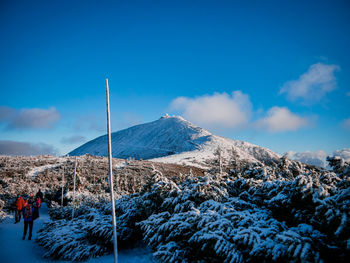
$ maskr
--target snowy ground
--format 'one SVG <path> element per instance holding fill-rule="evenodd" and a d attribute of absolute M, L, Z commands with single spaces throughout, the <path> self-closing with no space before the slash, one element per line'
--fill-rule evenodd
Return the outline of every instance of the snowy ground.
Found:
<path fill-rule="evenodd" d="M 24 258 L 26 262 L 51 262 L 41 258 L 44 253 L 44 249 L 38 246 L 39 245 L 33 241 L 36 237 L 36 231 L 42 227 L 45 221 L 49 220 L 47 212 L 47 207 L 44 202 L 40 212 L 40 216 L 34 223 L 32 240 L 22 240 L 23 230 L 23 217 L 20 222 L 14 225 L 14 218 L 7 218 L 4 222 L 0 224 L 0 242 L 1 246 L 0 253 L 0 259 L 4 262 L 12 263 L 24 261 Z"/>
<path fill-rule="evenodd" d="M 45 253 L 45 249 L 41 247 L 34 241 L 36 237 L 36 232 L 42 227 L 44 223 L 50 220 L 48 214 L 48 208 L 44 202 L 40 211 L 40 216 L 34 223 L 32 240 L 22 240 L 23 228 L 23 218 L 20 223 L 14 224 L 14 218 L 6 218 L 5 221 L 0 224 L 0 262 L 15 263 L 24 261 L 28 263 L 39 262 L 63 263 L 69 261 L 63 261 L 51 260 L 43 258 L 43 254 Z M 152 260 L 152 253 L 147 249 L 132 249 L 128 250 L 119 251 L 119 263 L 143 263 L 156 262 Z M 113 255 L 109 255 L 89 260 L 88 263 L 114 262 L 114 258 Z"/>

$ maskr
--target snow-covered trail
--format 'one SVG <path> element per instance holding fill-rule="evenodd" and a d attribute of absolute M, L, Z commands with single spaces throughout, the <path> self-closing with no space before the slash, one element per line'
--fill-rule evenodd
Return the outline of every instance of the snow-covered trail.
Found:
<path fill-rule="evenodd" d="M 38 173 L 45 171 L 45 170 L 57 167 L 61 165 L 62 161 L 57 162 L 59 163 L 45 165 L 37 167 L 31 169 L 27 174 L 28 177 L 35 177 L 39 174 Z"/>
<path fill-rule="evenodd" d="M 0 262 L 13 263 L 23 262 L 30 263 L 38 262 L 39 263 L 47 262 L 54 263 L 64 263 L 69 261 L 62 261 L 46 259 L 43 256 L 45 252 L 45 249 L 41 247 L 34 241 L 37 235 L 38 230 L 43 227 L 44 223 L 50 220 L 46 203 L 43 203 L 40 209 L 40 217 L 34 221 L 32 240 L 22 240 L 23 230 L 24 226 L 22 217 L 21 222 L 14 224 L 14 218 L 6 218 L 5 221 L 0 224 Z M 119 252 L 118 262 L 123 263 L 147 263 L 154 262 L 152 259 L 152 255 L 150 251 L 146 249 L 131 249 L 129 250 L 124 250 Z M 114 263 L 114 259 L 113 254 L 89 260 L 85 263 L 100 263 L 104 262 L 109 263 Z"/>
<path fill-rule="evenodd" d="M 14 224 L 14 218 L 6 218 L 4 222 L 0 224 L 0 261 L 3 262 L 13 263 L 25 261 L 30 263 L 35 262 L 52 262 L 43 258 L 43 254 L 45 253 L 44 249 L 42 248 L 34 241 L 37 235 L 37 231 L 43 226 L 44 222 L 49 220 L 48 212 L 47 214 L 48 209 L 45 203 L 43 203 L 40 209 L 40 217 L 34 221 L 33 229 L 33 233 L 32 240 L 22 240 L 23 230 L 24 226 L 23 217 L 19 223 Z"/>

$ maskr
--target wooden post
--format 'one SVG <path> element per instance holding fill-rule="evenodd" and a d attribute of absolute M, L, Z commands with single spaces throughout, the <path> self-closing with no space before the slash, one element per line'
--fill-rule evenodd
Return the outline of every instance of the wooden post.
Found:
<path fill-rule="evenodd" d="M 64 188 L 64 179 L 65 169 L 65 165 L 63 169 L 62 180 L 62 185 L 61 200 L 61 207 L 63 207 L 63 202 Z"/>
<path fill-rule="evenodd" d="M 74 218 L 75 202 L 75 189 L 76 175 L 77 161 L 77 157 L 75 157 L 75 163 L 74 170 L 73 189 L 73 204 L 72 215 L 72 219 Z"/>
<path fill-rule="evenodd" d="M 117 237 L 116 226 L 116 225 L 115 204 L 113 186 L 112 163 L 112 153 L 111 138 L 110 117 L 109 96 L 109 92 L 108 79 L 105 80 L 106 86 L 106 96 L 107 116 L 107 124 L 108 144 L 108 153 L 109 173 L 110 194 L 111 199 L 112 215 L 113 232 L 114 242 L 114 262 L 117 263 L 118 261 Z"/>
<path fill-rule="evenodd" d="M 222 151 L 220 147 L 219 152 L 219 167 L 220 177 L 222 174 Z"/>

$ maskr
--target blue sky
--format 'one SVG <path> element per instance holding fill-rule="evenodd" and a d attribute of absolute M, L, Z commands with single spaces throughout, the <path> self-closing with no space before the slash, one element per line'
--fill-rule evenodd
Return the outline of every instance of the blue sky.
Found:
<path fill-rule="evenodd" d="M 350 148 L 350 5 L 348 1 L 0 1 L 0 88 L 0 141 L 7 141 L 7 149 L 16 142 L 16 147 L 27 147 L 49 152 L 54 149 L 62 155 L 87 141 L 105 133 L 105 95 L 104 78 L 109 77 L 111 96 L 112 128 L 113 132 L 136 124 L 155 120 L 166 113 L 181 115 L 194 123 L 218 134 L 267 147 L 279 153 L 290 151 L 300 152 L 322 150 L 330 154 L 336 149 Z"/>

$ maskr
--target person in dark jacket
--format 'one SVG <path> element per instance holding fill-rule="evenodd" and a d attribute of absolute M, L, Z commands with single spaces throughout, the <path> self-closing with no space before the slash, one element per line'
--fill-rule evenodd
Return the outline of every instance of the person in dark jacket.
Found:
<path fill-rule="evenodd" d="M 38 189 L 40 190 L 36 193 L 36 197 L 41 199 L 42 202 L 43 199 L 43 192 L 42 194 L 41 189 Z"/>
<path fill-rule="evenodd" d="M 23 210 L 24 226 L 23 238 L 22 238 L 24 241 L 27 233 L 28 228 L 29 226 L 29 231 L 28 240 L 31 240 L 32 235 L 33 223 L 33 219 L 34 209 L 33 204 L 29 203 L 27 203 Z"/>
<path fill-rule="evenodd" d="M 35 201 L 34 198 L 33 194 L 30 194 L 29 198 L 27 199 L 25 204 L 27 204 L 25 205 L 29 204 L 33 205 Z"/>
<path fill-rule="evenodd" d="M 33 216 L 33 220 L 37 220 L 35 219 L 39 218 L 39 209 L 41 206 L 41 202 L 40 197 L 35 197 L 34 204 L 33 202 L 34 211 Z"/>

